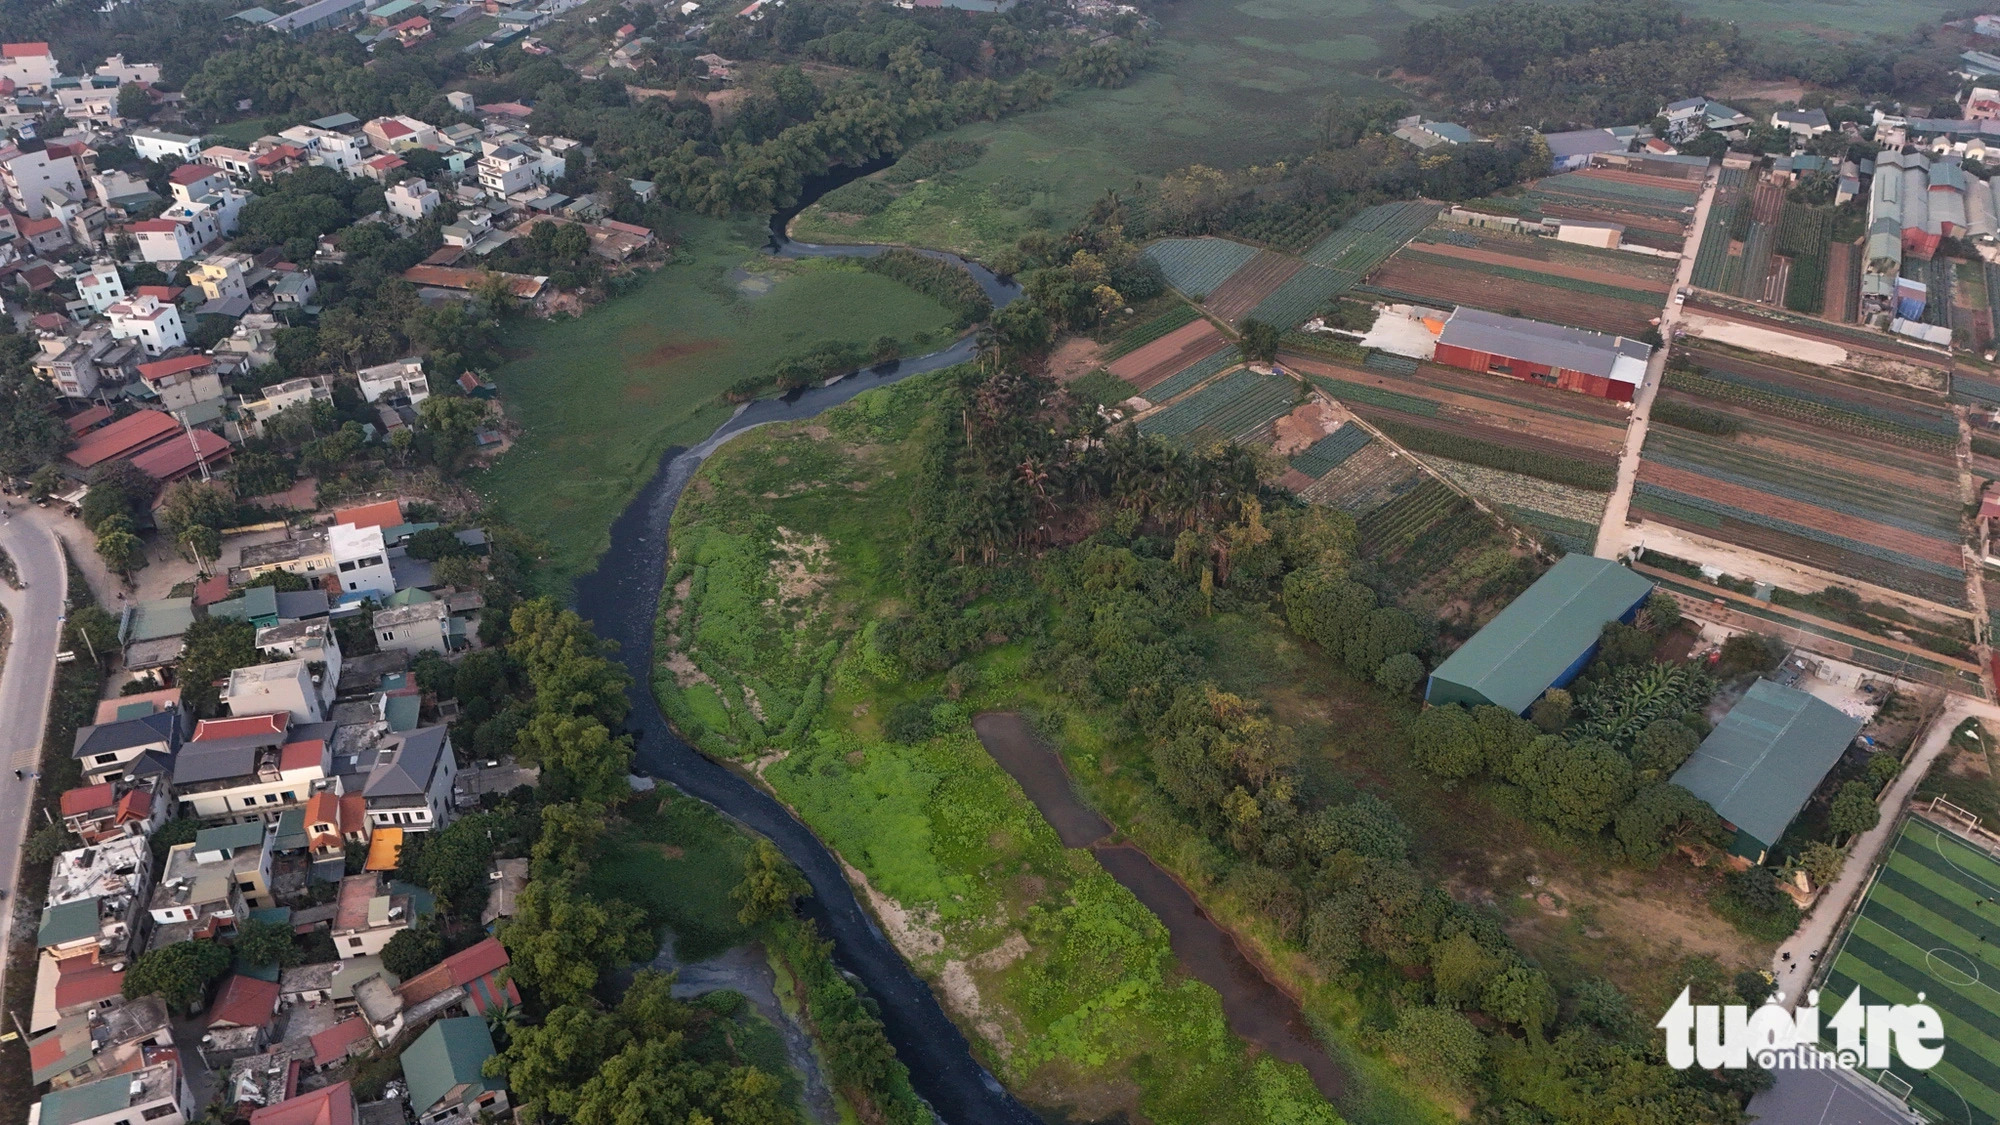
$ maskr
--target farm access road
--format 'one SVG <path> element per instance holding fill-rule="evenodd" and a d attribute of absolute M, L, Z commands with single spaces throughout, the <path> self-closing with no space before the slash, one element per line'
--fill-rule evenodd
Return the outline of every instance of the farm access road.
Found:
<path fill-rule="evenodd" d="M 1694 218 L 1683 246 L 1681 261 L 1661 315 L 1660 333 L 1663 343 L 1652 353 L 1643 382 L 1634 395 L 1633 409 L 1618 470 L 1616 486 L 1606 506 L 1593 553 L 1599 558 L 1616 558 L 1632 545 L 1635 537 L 1626 523 L 1647 432 L 1651 405 L 1661 385 L 1675 329 L 1683 310 L 1673 297 L 1690 284 L 1696 256 L 1719 183 L 1719 171 L 1711 170 L 1696 203 Z"/>

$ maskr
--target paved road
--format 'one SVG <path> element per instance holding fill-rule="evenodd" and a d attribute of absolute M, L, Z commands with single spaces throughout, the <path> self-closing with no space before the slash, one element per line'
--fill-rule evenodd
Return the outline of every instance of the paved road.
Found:
<path fill-rule="evenodd" d="M 1631 546 L 1627 519 L 1652 405 L 1659 389 L 1673 341 L 1673 333 L 1682 311 L 1670 294 L 1659 325 L 1663 345 L 1653 351 L 1644 380 L 1635 395 L 1632 416 L 1620 462 L 1616 486 L 1604 512 L 1594 554 L 1601 558 L 1613 558 Z M 1713 170 L 1699 197 L 1674 284 L 1674 293 L 1690 285 L 1695 258 L 1707 222 L 1720 174 Z"/>
<path fill-rule="evenodd" d="M 1887 846 L 1898 813 L 1948 743 L 1950 734 L 1968 716 L 1977 716 L 2000 729 L 2000 707 L 1963 696 L 1953 696 L 1923 738 L 1914 755 L 1880 802 L 1882 813 L 1877 825 L 1852 845 L 1840 878 L 1824 891 L 1797 931 L 1778 947 L 1771 969 L 1785 995 L 1785 1007 L 1797 1007 L 1804 980 L 1811 976 L 1815 963 L 1811 954 L 1830 951 L 1836 930 Z"/>
<path fill-rule="evenodd" d="M 34 795 L 32 775 L 24 782 L 13 778 L 15 768 L 31 774 L 37 762 L 52 687 L 67 572 L 53 532 L 43 520 L 16 515 L 0 523 L 0 544 L 12 558 L 25 589 L 15 590 L 0 582 L 0 601 L 11 623 L 12 636 L 0 674 L 0 887 L 7 888 L 11 907 L 22 842 L 28 829 L 29 807 Z M 6 949 L 14 920 L 12 909 L 0 910 L 0 949 Z M 4 987 L 5 958 L 0 957 L 0 987 Z"/>

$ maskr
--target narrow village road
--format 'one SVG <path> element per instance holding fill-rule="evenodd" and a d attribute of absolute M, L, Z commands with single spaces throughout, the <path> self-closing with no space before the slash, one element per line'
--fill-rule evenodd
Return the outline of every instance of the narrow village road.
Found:
<path fill-rule="evenodd" d="M 1654 350 L 1642 385 L 1634 395 L 1633 410 L 1619 464 L 1617 482 L 1603 516 L 1594 553 L 1599 558 L 1614 558 L 1632 545 L 1631 531 L 1626 524 L 1652 405 L 1660 386 L 1682 308 L 1672 296 L 1691 284 L 1696 252 L 1701 242 L 1719 180 L 1719 171 L 1713 169 L 1698 199 L 1673 286 L 1662 314 L 1660 329 L 1663 344 Z"/>
<path fill-rule="evenodd" d="M 1825 889 L 1797 931 L 1778 947 L 1771 969 L 1784 996 L 1785 1007 L 1796 1008 L 1805 984 L 1818 966 L 1813 954 L 1829 957 L 1837 930 L 1887 847 L 1897 818 L 1909 796 L 1928 773 L 1948 743 L 1952 732 L 1967 716 L 1978 716 L 2000 730 L 2000 707 L 1964 696 L 1952 696 L 1924 736 L 1914 755 L 1880 802 L 1881 816 L 1877 825 L 1853 844 L 1840 877 Z"/>
<path fill-rule="evenodd" d="M 0 524 L 0 545 L 13 560 L 23 588 L 17 590 L 0 583 L 0 602 L 11 624 L 11 637 L 0 672 L 0 886 L 9 896 L 0 912 L 0 950 L 7 949 L 15 920 L 14 892 L 23 842 L 30 827 L 29 816 L 36 780 L 33 776 L 46 723 L 66 588 L 66 568 L 55 535 L 45 521 L 25 517 L 18 509 Z M 5 958 L 0 955 L 0 988 L 4 988 Z M 19 780 L 13 774 L 18 768 L 25 775 Z"/>

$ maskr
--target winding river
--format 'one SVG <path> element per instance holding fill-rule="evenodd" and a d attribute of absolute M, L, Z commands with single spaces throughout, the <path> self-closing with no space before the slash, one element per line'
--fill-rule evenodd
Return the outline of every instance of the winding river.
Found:
<path fill-rule="evenodd" d="M 658 472 L 615 522 L 598 567 L 575 582 L 576 610 L 618 647 L 618 658 L 633 676 L 631 729 L 636 734 L 639 766 L 772 840 L 803 873 L 814 891 L 804 910 L 834 944 L 834 959 L 878 1000 L 887 1036 L 910 1072 L 913 1086 L 946 1125 L 1015 1125 L 1041 1121 L 975 1060 L 963 1034 L 858 901 L 837 858 L 772 796 L 689 746 L 667 724 L 651 691 L 653 628 L 663 583 L 670 525 L 676 502 L 698 465 L 729 439 L 759 425 L 807 419 L 875 387 L 966 361 L 975 355 L 974 339 L 966 335 L 939 352 L 861 370 L 821 386 L 747 404 L 698 446 L 668 451 Z M 1221 991 L 1232 1031 L 1266 1051 L 1305 1065 L 1323 1094 L 1338 1096 L 1342 1076 L 1306 1031 L 1296 1005 L 1251 966 L 1229 935 L 1206 916 L 1185 889 L 1135 848 L 1098 844 L 1092 849 L 1106 869 L 1160 916 L 1186 969 Z M 1061 800 L 1050 780 L 1063 775 L 1052 752 L 1041 758 L 1020 741 L 1017 753 L 996 753 L 1011 769 L 1054 770 L 1039 786 L 1023 783 L 1069 847 L 1089 846 L 1110 829 L 1060 782 Z M 773 215 L 768 253 L 791 258 L 873 256 L 889 248 L 877 245 L 825 246 L 792 242 L 784 232 L 792 217 L 823 193 L 883 165 L 837 170 L 808 182 L 800 205 Z M 953 254 L 920 252 L 966 265 L 998 308 L 1021 295 L 1019 287 Z M 989 727 L 980 732 L 990 748 L 1016 741 Z"/>

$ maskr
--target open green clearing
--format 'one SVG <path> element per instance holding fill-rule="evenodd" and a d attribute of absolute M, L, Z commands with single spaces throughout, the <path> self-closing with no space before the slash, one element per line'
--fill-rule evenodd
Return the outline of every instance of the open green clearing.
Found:
<path fill-rule="evenodd" d="M 608 542 L 609 525 L 655 468 L 665 448 L 702 439 L 730 413 L 720 392 L 746 376 L 768 374 L 780 360 L 829 339 L 867 345 L 880 335 L 895 336 L 910 354 L 951 339 L 954 316 L 938 302 L 850 263 L 829 260 L 783 261 L 762 256 L 763 226 L 752 220 L 724 222 L 688 218 L 681 229 L 675 259 L 632 291 L 591 310 L 581 319 L 518 323 L 504 341 L 512 360 L 495 372 L 509 414 L 522 428 L 519 441 L 485 478 L 480 487 L 514 525 L 551 543 L 550 581 L 559 584 L 589 567 Z"/>
<path fill-rule="evenodd" d="M 2000 1117 L 2000 962 L 2000 907 L 2000 861 L 1920 816 L 1907 819 L 1886 864 L 1880 871 L 1822 986 L 1822 1027 L 1858 985 L 1867 1004 L 1915 1003 L 1918 991 L 1943 1017 L 1945 1054 L 1941 1064 L 1927 1072 L 1898 1065 L 1889 1069 L 1912 1086 L 1911 1101 L 1929 1110 L 1934 1121 Z"/>
<path fill-rule="evenodd" d="M 645 910 L 650 926 L 671 928 L 676 936 L 675 956 L 682 961 L 702 961 L 750 939 L 752 931 L 737 920 L 737 906 L 729 897 L 740 881 L 752 844 L 707 804 L 665 792 L 656 800 L 634 801 L 615 825 L 604 855 L 592 865 L 587 888 L 601 897 L 622 899 Z"/>

